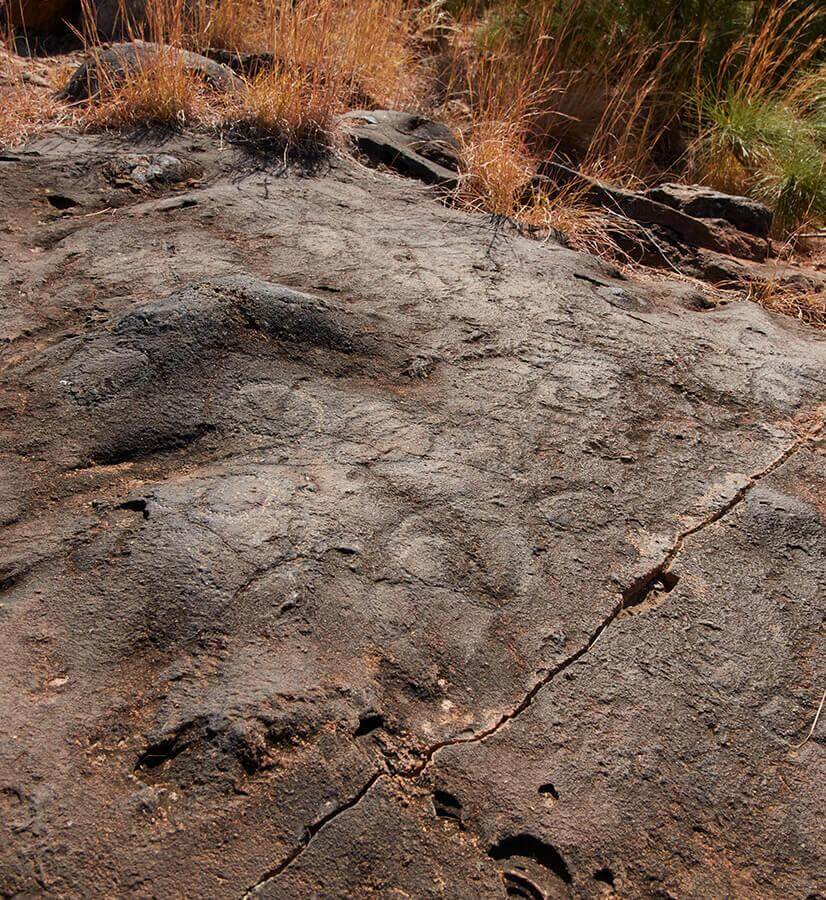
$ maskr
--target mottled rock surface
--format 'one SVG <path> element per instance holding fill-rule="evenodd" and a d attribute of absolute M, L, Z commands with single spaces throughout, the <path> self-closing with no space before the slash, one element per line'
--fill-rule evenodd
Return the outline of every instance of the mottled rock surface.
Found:
<path fill-rule="evenodd" d="M 705 311 L 685 285 L 637 285 L 591 258 L 449 209 L 422 185 L 341 161 L 317 176 L 263 170 L 232 150 L 191 135 L 142 147 L 105 137 L 54 136 L 0 163 L 0 524 L 0 704 L 4 725 L 0 739 L 0 890 L 4 895 L 270 897 L 808 897 L 823 893 L 823 727 L 805 742 L 824 686 L 820 664 L 826 471 L 820 422 L 826 385 L 826 344 L 817 333 L 744 301 Z M 124 182 L 111 173 L 134 170 L 136 156 L 172 156 L 177 177 Z"/>
<path fill-rule="evenodd" d="M 701 185 L 692 185 L 665 183 L 647 191 L 649 197 L 698 218 L 723 219 L 740 230 L 761 238 L 768 237 L 772 223 L 772 213 L 765 205 L 751 198 L 724 193 Z"/>

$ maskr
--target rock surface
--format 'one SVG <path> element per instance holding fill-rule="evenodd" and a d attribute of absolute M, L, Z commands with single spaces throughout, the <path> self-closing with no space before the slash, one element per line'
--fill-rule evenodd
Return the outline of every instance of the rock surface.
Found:
<path fill-rule="evenodd" d="M 72 75 L 63 91 L 63 97 L 73 101 L 83 101 L 95 96 L 100 92 L 102 78 L 104 85 L 119 83 L 130 72 L 138 72 L 160 53 L 174 54 L 190 72 L 200 77 L 213 89 L 223 91 L 242 88 L 243 82 L 230 68 L 200 54 L 180 49 L 142 41 L 114 44 L 104 49 L 93 51 L 85 62 L 80 65 Z"/>
<path fill-rule="evenodd" d="M 694 217 L 710 219 L 723 219 L 742 231 L 761 238 L 768 238 L 772 223 L 772 213 L 765 205 L 750 198 L 726 194 L 701 185 L 690 185 L 667 183 L 651 189 L 647 192 L 648 196 L 657 201 L 682 211 Z"/>
<path fill-rule="evenodd" d="M 452 190 L 458 184 L 459 150 L 457 139 L 451 130 L 443 125 L 418 115 L 391 110 L 352 111 L 341 117 L 341 126 L 357 149 L 376 165 L 382 165 L 409 177 Z"/>
<path fill-rule="evenodd" d="M 192 135 L 141 149 L 104 136 L 53 136 L 0 164 L 0 514 L 1 802 L 8 837 L 0 843 L 0 889 L 4 896 L 536 897 L 806 897 L 825 892 L 822 824 L 823 728 L 805 742 L 824 686 L 817 668 L 826 476 L 821 420 L 826 384 L 826 343 L 817 333 L 744 302 L 702 312 L 683 286 L 633 284 L 593 258 L 534 241 L 436 203 L 422 185 L 336 161 L 324 177 L 279 176 Z M 198 185 L 159 180 L 139 191 L 111 176 L 135 156 L 162 154 L 199 168 Z"/>
<path fill-rule="evenodd" d="M 755 241 L 752 236 L 727 227 L 727 220 L 710 220 L 698 218 L 676 206 L 664 203 L 650 196 L 606 183 L 553 161 L 547 161 L 542 164 L 544 174 L 537 176 L 532 183 L 533 190 L 543 190 L 546 184 L 573 184 L 582 186 L 585 197 L 619 219 L 642 226 L 652 227 L 685 244 L 739 257 L 760 260 L 766 257 L 766 241 Z M 650 236 L 644 230 L 636 242 L 650 244 Z"/>

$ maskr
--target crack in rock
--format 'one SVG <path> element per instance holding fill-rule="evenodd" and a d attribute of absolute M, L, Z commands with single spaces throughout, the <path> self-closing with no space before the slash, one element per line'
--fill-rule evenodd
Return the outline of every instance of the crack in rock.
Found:
<path fill-rule="evenodd" d="M 263 874 L 254 885 L 247 890 L 243 896 L 244 900 L 254 896 L 257 891 L 271 881 L 278 877 L 306 850 L 313 839 L 326 825 L 343 813 L 357 806 L 379 780 L 388 774 L 386 770 L 382 769 L 375 772 L 355 794 L 313 823 L 305 827 L 300 841 L 286 857 Z"/>
<path fill-rule="evenodd" d="M 481 742 L 492 736 L 530 707 L 539 693 L 561 673 L 585 656 L 625 609 L 641 604 L 652 591 L 659 589 L 669 592 L 678 579 L 670 570 L 683 548 L 687 539 L 713 525 L 742 503 L 757 484 L 776 470 L 804 446 L 817 436 L 824 426 L 823 407 L 816 409 L 814 423 L 763 469 L 751 476 L 729 501 L 699 522 L 679 533 L 661 562 L 639 578 L 622 592 L 619 600 L 583 645 L 555 666 L 548 670 L 534 683 L 516 706 L 501 715 L 495 723 L 471 735 L 446 739 L 422 751 L 419 764 L 405 770 L 388 771 L 384 768 L 374 773 L 355 794 L 305 829 L 300 842 L 281 862 L 267 870 L 243 896 L 247 900 L 268 883 L 278 877 L 306 851 L 317 834 L 340 815 L 358 805 L 383 777 L 406 780 L 419 778 L 428 768 L 439 751 L 448 747 Z"/>

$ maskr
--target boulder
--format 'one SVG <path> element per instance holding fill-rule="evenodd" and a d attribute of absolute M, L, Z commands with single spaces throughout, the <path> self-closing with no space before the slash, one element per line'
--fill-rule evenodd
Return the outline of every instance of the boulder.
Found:
<path fill-rule="evenodd" d="M 673 183 L 667 183 L 646 191 L 647 196 L 658 202 L 697 218 L 724 220 L 742 231 L 760 238 L 768 237 L 772 223 L 772 213 L 764 204 L 750 198 L 723 193 L 701 185 L 688 185 Z"/>
<path fill-rule="evenodd" d="M 817 295 L 826 293 L 826 273 L 809 267 L 796 265 L 777 260 L 763 262 L 738 259 L 706 249 L 699 249 L 681 260 L 680 268 L 685 273 L 724 288 L 752 285 L 774 285 L 777 289 L 792 293 Z"/>
<path fill-rule="evenodd" d="M 100 73 L 105 70 L 108 78 L 116 82 L 123 79 L 127 72 L 134 72 L 146 65 L 162 51 L 160 45 L 141 41 L 115 44 L 105 49 L 93 52 L 77 69 L 62 92 L 63 98 L 77 102 L 87 100 L 97 95 L 100 90 Z M 223 91 L 242 88 L 243 82 L 230 68 L 199 54 L 175 48 L 165 47 L 163 51 L 179 54 L 187 69 L 200 77 L 213 89 Z"/>
<path fill-rule="evenodd" d="M 450 189 L 454 188 L 458 182 L 459 148 L 456 137 L 449 127 L 418 115 L 390 110 L 356 111 L 343 115 L 339 123 L 357 148 L 376 165 L 385 165 L 406 176 Z"/>

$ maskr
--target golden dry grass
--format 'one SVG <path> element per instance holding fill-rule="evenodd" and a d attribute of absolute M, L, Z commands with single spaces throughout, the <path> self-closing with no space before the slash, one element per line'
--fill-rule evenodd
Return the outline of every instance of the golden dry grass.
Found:
<path fill-rule="evenodd" d="M 55 98 L 53 88 L 58 86 L 41 83 L 42 77 L 28 83 L 25 68 L 7 49 L 11 42 L 0 40 L 0 148 L 4 149 L 21 145 L 27 140 L 53 125 L 71 121 L 73 117 L 69 110 Z"/>
<path fill-rule="evenodd" d="M 782 288 L 779 284 L 772 282 L 751 284 L 748 294 L 749 298 L 766 309 L 793 317 L 810 326 L 821 329 L 826 328 L 826 292 L 816 293 L 810 293 L 798 292 Z"/>
<path fill-rule="evenodd" d="M 64 108 L 47 92 L 19 81 L 11 83 L 0 84 L 0 149 L 7 149 L 21 145 L 51 125 L 68 117 Z"/>
<path fill-rule="evenodd" d="M 330 148 L 336 115 L 341 107 L 335 84 L 319 82 L 310 74 L 275 69 L 261 74 L 249 82 L 224 119 L 224 124 L 234 129 L 238 135 L 254 147 L 264 150 L 274 149 L 306 157 L 315 157 Z"/>
<path fill-rule="evenodd" d="M 676 115 L 699 131 L 706 92 L 726 87 L 745 96 L 769 83 L 792 98 L 804 83 L 798 69 L 817 53 L 817 42 L 800 52 L 800 37 L 812 24 L 816 6 L 810 5 L 790 17 L 792 0 L 766 0 L 767 14 L 758 27 L 733 44 L 720 67 L 720 86 L 699 73 L 705 37 L 694 40 L 696 121 L 688 121 L 684 95 L 674 90 L 675 59 L 690 59 L 684 39 L 656 40 L 649 34 L 607 23 L 612 54 L 593 53 L 594 34 L 581 26 L 587 0 L 542 0 L 526 16 L 519 0 L 451 5 L 404 0 L 147 0 L 146 19 L 129 27 L 130 34 L 166 47 L 128 73 L 103 73 L 99 97 L 70 115 L 89 127 L 132 128 L 146 125 L 218 127 L 269 153 L 312 156 L 334 148 L 336 116 L 349 109 L 369 107 L 438 108 L 440 116 L 461 135 L 462 178 L 452 200 L 461 206 L 508 219 L 536 233 L 563 232 L 573 247 L 622 260 L 617 233 L 623 224 L 594 208 L 574 189 L 535 194 L 528 188 L 541 160 L 570 152 L 580 170 L 633 187 L 653 176 L 680 175 L 662 165 L 660 149 L 667 145 L 668 165 L 702 178 L 710 158 L 701 156 L 699 140 L 688 154 L 673 147 Z M 18 81 L 7 81 L 0 111 L 0 142 L 18 143 L 44 124 L 69 114 L 52 97 Z M 228 94 L 214 92 L 188 70 L 179 49 L 268 54 L 272 65 Z M 815 325 L 822 322 L 822 300 L 785 295 L 765 286 L 753 296 L 769 308 L 781 309 Z M 744 191 L 752 174 L 736 154 L 721 151 L 714 158 L 713 181 Z M 98 52 L 90 0 L 84 0 L 87 51 Z"/>
<path fill-rule="evenodd" d="M 84 112 L 84 120 L 93 127 L 131 128 L 140 125 L 219 124 L 268 148 L 276 144 L 291 152 L 313 152 L 332 143 L 335 115 L 357 105 L 395 106 L 414 102 L 419 88 L 419 74 L 412 47 L 412 17 L 407 0 L 261 0 L 242 3 L 237 0 L 147 0 L 145 22 L 129 24 L 129 36 L 160 44 L 165 49 L 126 73 L 103 74 L 100 93 Z M 186 48 L 206 52 L 214 48 L 240 53 L 269 53 L 273 61 L 271 69 L 247 81 L 240 91 L 224 98 L 208 91 L 187 69 L 177 50 Z M 91 0 L 84 0 L 84 36 L 89 53 L 97 52 Z"/>
<path fill-rule="evenodd" d="M 157 55 L 149 57 L 136 69 L 126 71 L 122 77 L 114 78 L 102 66 L 99 96 L 83 111 L 82 120 L 87 126 L 121 129 L 132 129 L 145 126 L 183 127 L 190 124 L 207 121 L 213 110 L 209 96 L 203 84 L 188 71 L 179 54 L 168 48 L 163 48 Z"/>

